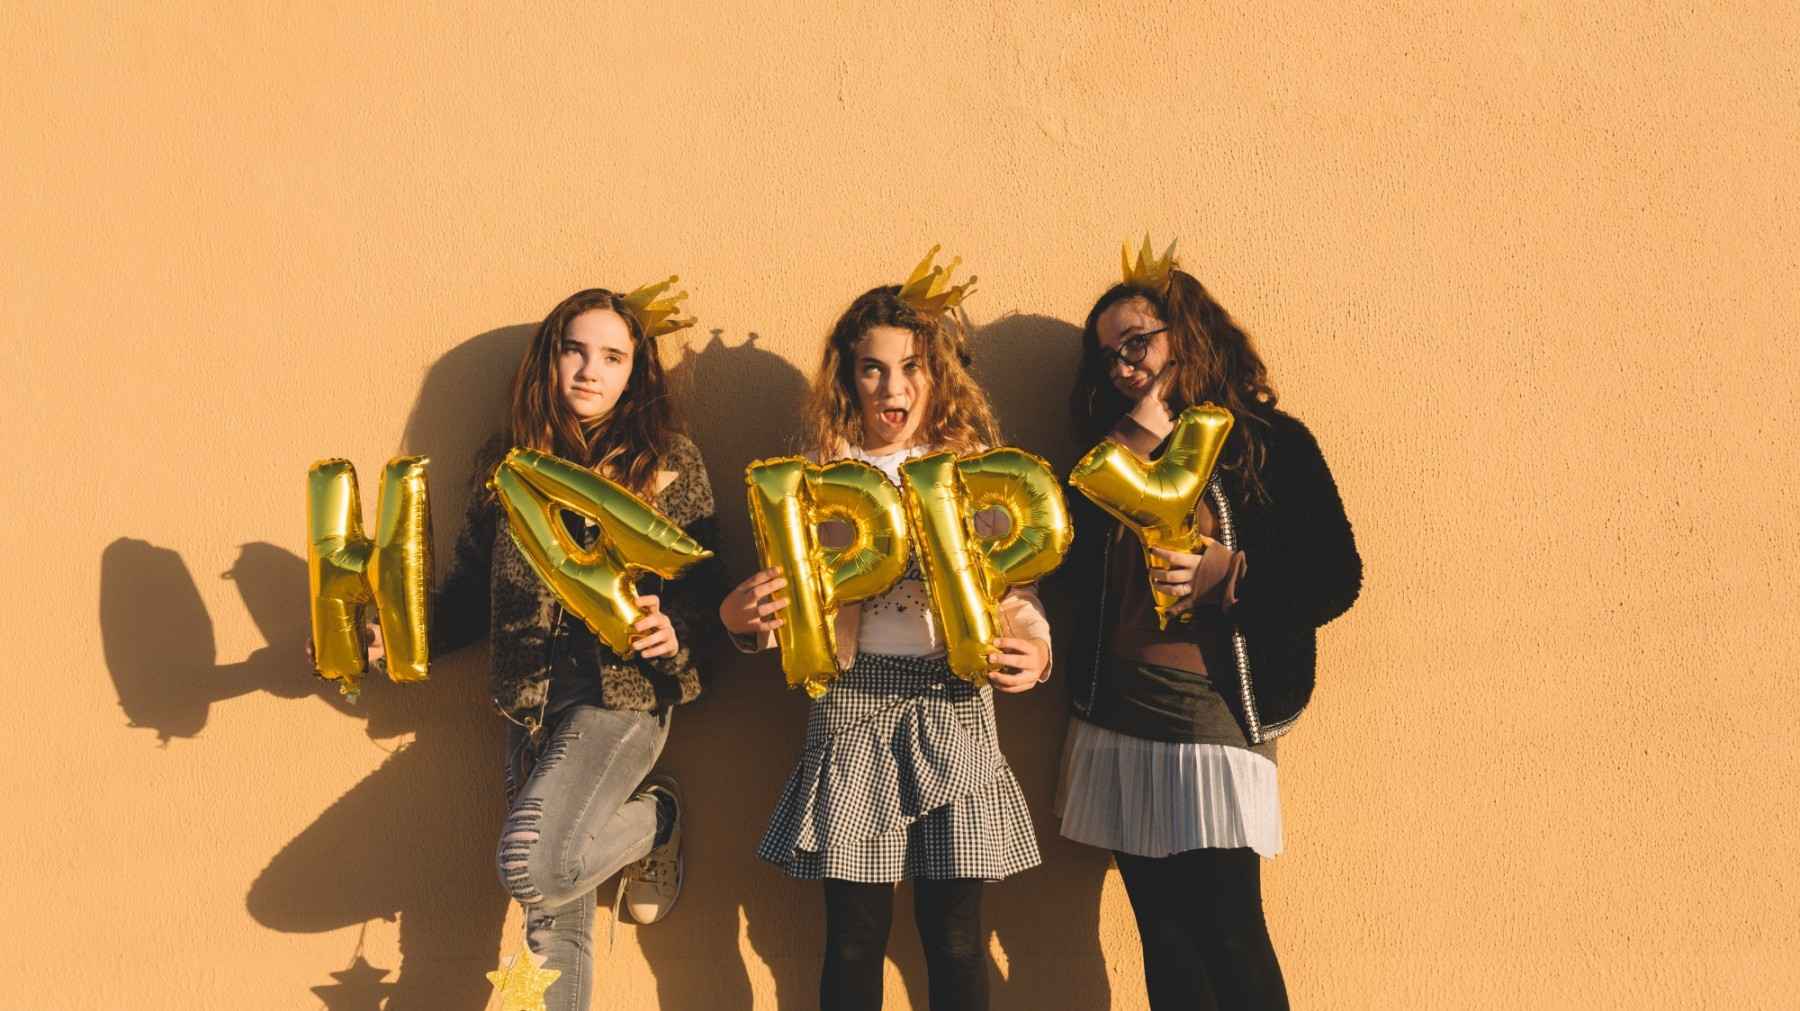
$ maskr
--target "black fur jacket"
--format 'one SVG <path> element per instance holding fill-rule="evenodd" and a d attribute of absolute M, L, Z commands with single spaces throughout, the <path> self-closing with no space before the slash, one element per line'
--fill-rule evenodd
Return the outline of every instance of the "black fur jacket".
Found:
<path fill-rule="evenodd" d="M 1209 496 L 1227 545 L 1246 553 L 1247 571 L 1237 584 L 1230 629 L 1220 632 L 1243 643 L 1219 642 L 1220 655 L 1237 658 L 1236 669 L 1215 677 L 1215 684 L 1252 744 L 1274 738 L 1287 731 L 1310 700 L 1315 681 L 1316 629 L 1345 612 L 1357 598 L 1362 584 L 1362 564 L 1341 499 L 1316 440 L 1298 419 L 1271 408 L 1254 419 L 1238 418 L 1239 425 L 1262 425 L 1267 455 L 1260 474 L 1267 498 L 1250 496 L 1237 476 L 1223 469 Z M 1079 493 L 1068 496 L 1077 534 L 1068 558 L 1053 578 L 1058 590 L 1077 601 L 1077 611 L 1099 619 L 1069 622 L 1071 641 L 1058 649 L 1068 665 L 1072 707 L 1078 716 L 1088 713 L 1100 677 L 1105 676 L 1108 637 L 1117 620 L 1117 601 L 1104 599 L 1107 552 L 1118 523 Z"/>

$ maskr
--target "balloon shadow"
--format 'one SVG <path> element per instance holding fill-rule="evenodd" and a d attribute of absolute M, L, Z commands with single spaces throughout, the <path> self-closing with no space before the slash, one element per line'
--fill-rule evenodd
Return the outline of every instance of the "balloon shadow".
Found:
<path fill-rule="evenodd" d="M 401 957 L 397 980 L 384 984 L 387 1011 L 479 1010 L 492 993 L 483 973 L 494 967 L 508 905 L 494 870 L 494 846 L 502 816 L 504 723 L 488 703 L 486 651 L 479 649 L 434 659 L 429 683 L 400 687 L 370 676 L 352 713 L 366 719 L 369 737 L 381 740 L 410 733 L 413 737 L 277 853 L 249 888 L 245 905 L 259 924 L 293 934 L 335 930 L 376 919 L 398 920 Z M 477 448 L 502 424 L 511 374 L 535 326 L 527 324 L 490 330 L 458 345 L 427 370 L 397 451 L 430 456 L 437 558 L 449 558 L 472 483 Z M 293 582 L 300 598 L 281 611 L 284 621 L 306 612 L 304 563 Z M 304 669 L 300 641 L 294 642 L 290 670 Z M 295 620 L 296 636 L 304 636 L 304 624 Z"/>
<path fill-rule="evenodd" d="M 304 559 L 264 541 L 245 545 L 223 578 L 233 581 L 267 645 L 239 663 L 219 665 L 214 628 L 195 580 L 178 552 L 139 539 L 119 538 L 102 551 L 99 614 L 104 658 L 129 726 L 154 731 L 161 747 L 175 739 L 196 737 L 207 723 L 213 704 L 255 692 L 266 692 L 287 699 L 316 698 L 348 713 L 334 685 L 307 674 L 303 657 L 307 577 Z"/>

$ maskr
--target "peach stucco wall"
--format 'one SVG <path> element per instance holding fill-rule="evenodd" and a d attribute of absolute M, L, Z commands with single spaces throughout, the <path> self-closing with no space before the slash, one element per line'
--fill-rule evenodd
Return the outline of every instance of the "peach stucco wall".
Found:
<path fill-rule="evenodd" d="M 360 5 L 11 4 L 0 29 L 0 261 L 6 468 L 0 658 L 6 670 L 1 1008 L 320 1008 L 476 1009 L 485 971 L 520 938 L 493 874 L 500 722 L 482 703 L 484 654 L 451 657 L 422 688 L 376 684 L 352 707 L 314 683 L 303 662 L 303 473 L 317 456 L 348 455 L 368 479 L 400 449 L 432 455 L 440 547 L 454 535 L 468 465 L 532 322 L 572 289 L 683 274 L 702 326 L 667 350 L 722 501 L 732 569 L 749 564 L 738 474 L 747 459 L 776 450 L 833 314 L 941 240 L 979 274 L 977 359 L 1014 441 L 1068 464 L 1059 407 L 1081 314 L 1113 274 L 1121 237 L 1180 236 L 1186 262 L 1259 339 L 1283 399 L 1322 439 L 1356 527 L 1369 578 L 1359 606 L 1323 632 L 1316 703 L 1280 751 L 1287 849 L 1264 873 L 1270 925 L 1298 1008 L 1777 1007 L 1800 991 L 1800 834 L 1794 654 L 1800 203 L 1800 25 L 1786 5 L 1450 4 L 1432 14 L 1337 2 L 1250 13 L 1189 5 L 579 5 L 357 13 Z M 688 894 L 666 924 L 600 930 L 596 1008 L 807 1007 L 821 947 L 816 888 L 791 883 L 749 855 L 805 716 L 766 658 L 721 669 L 710 698 L 679 716 L 667 761 L 692 798 Z M 1057 689 L 1000 702 L 1003 741 L 1037 814 L 1047 865 L 989 892 L 997 1008 L 1145 1008 L 1134 923 L 1105 857 L 1059 841 L 1047 813 L 1063 717 Z M 923 964 L 905 911 L 896 923 L 888 1006 L 923 1006 Z"/>

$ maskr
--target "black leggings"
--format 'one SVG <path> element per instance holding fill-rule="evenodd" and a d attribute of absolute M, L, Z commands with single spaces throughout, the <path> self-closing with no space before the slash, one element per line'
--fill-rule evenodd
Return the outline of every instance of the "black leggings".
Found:
<path fill-rule="evenodd" d="M 980 914 L 983 881 L 971 879 L 913 881 L 915 918 L 928 966 L 930 1011 L 984 1011 L 988 1006 L 987 949 Z M 821 1011 L 876 1011 L 882 1004 L 885 955 L 892 917 L 894 886 L 824 879 L 826 947 L 820 989 Z"/>
<path fill-rule="evenodd" d="M 1149 1004 L 1153 1010 L 1212 1011 L 1285 1011 L 1289 1006 L 1284 982 L 1268 933 L 1261 905 L 1259 857 L 1250 849 L 1196 849 L 1161 858 L 1148 858 L 1115 852 L 1114 856 L 1130 898 L 1142 942 Z"/>

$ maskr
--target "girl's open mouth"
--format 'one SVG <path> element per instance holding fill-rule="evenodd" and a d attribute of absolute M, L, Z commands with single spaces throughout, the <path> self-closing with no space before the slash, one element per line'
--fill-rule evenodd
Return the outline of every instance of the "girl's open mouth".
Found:
<path fill-rule="evenodd" d="M 890 408 L 881 410 L 879 415 L 883 422 L 891 426 L 900 426 L 904 424 L 908 415 L 908 410 L 900 408 Z"/>

